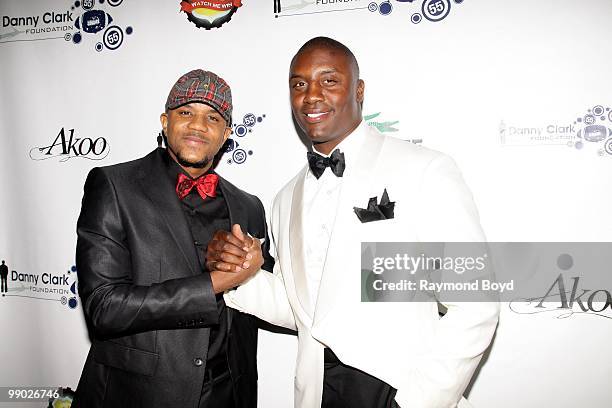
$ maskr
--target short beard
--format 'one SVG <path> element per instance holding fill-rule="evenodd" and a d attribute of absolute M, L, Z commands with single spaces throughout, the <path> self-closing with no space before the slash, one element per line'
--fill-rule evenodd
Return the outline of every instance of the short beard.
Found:
<path fill-rule="evenodd" d="M 169 145 L 166 138 L 164 141 L 167 149 L 173 153 L 176 158 L 176 160 L 180 165 L 184 167 L 195 168 L 204 168 L 210 164 L 213 161 L 214 157 L 205 156 L 202 160 L 195 162 L 190 161 L 184 158 L 179 152 L 175 152 Z"/>
<path fill-rule="evenodd" d="M 202 159 L 202 160 L 194 162 L 186 159 L 179 154 L 174 153 L 176 154 L 175 155 L 179 164 L 184 167 L 195 168 L 201 169 L 206 167 L 212 162 L 213 158 L 207 156 Z"/>

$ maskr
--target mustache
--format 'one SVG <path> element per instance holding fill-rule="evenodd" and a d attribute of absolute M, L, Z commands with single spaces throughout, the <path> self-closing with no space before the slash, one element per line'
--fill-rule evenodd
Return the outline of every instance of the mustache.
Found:
<path fill-rule="evenodd" d="M 204 133 L 195 131 L 192 131 L 188 133 L 183 137 L 194 137 L 204 141 L 208 141 L 209 140 L 205 137 Z"/>

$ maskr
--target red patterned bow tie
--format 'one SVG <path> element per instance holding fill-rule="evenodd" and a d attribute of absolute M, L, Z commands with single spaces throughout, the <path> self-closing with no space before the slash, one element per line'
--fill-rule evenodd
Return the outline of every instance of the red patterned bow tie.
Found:
<path fill-rule="evenodd" d="M 181 173 L 178 177 L 176 188 L 176 192 L 180 200 L 185 198 L 195 186 L 200 196 L 204 199 L 207 197 L 216 197 L 216 186 L 217 186 L 219 177 L 215 174 L 209 174 L 200 177 L 194 180 Z"/>

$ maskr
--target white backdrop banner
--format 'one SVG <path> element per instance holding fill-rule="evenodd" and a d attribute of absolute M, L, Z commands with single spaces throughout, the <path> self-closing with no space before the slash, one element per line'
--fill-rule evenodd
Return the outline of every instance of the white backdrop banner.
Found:
<path fill-rule="evenodd" d="M 234 100 L 234 134 L 217 171 L 240 187 L 259 196 L 268 207 L 275 193 L 305 162 L 305 148 L 295 133 L 288 98 L 288 69 L 291 58 L 306 40 L 324 34 L 345 43 L 356 54 L 366 86 L 365 120 L 387 134 L 445 152 L 455 158 L 475 196 L 484 229 L 490 241 L 612 241 L 612 219 L 608 213 L 612 199 L 612 0 L 525 0 L 226 0 L 211 11 L 195 1 L 71 0 L 0 1 L 0 258 L 7 267 L 6 290 L 0 298 L 0 387 L 76 387 L 89 346 L 76 285 L 79 276 L 75 266 L 76 223 L 86 174 L 92 168 L 139 158 L 155 148 L 165 99 L 176 78 L 194 67 L 216 72 L 231 84 Z M 598 312 L 581 310 L 576 302 L 562 311 L 554 301 L 547 313 L 519 313 L 504 303 L 495 339 L 466 395 L 476 408 L 588 407 L 603 408 L 612 406 L 612 351 L 607 341 L 612 337 L 612 304 Z M 292 406 L 296 338 L 261 331 L 259 351 L 259 407 L 284 408 Z M 45 407 L 47 402 L 11 402 L 2 395 L 0 407 Z"/>

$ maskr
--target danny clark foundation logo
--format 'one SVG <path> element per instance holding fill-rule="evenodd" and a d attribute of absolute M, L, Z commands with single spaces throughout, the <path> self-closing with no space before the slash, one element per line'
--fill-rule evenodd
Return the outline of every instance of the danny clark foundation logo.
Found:
<path fill-rule="evenodd" d="M 107 157 L 110 151 L 110 146 L 106 138 L 102 137 L 84 137 L 79 135 L 74 128 L 67 129 L 62 127 L 57 134 L 48 145 L 34 147 L 29 150 L 29 157 L 33 160 L 38 161 L 52 159 L 57 159 L 61 162 L 65 162 L 71 159 L 76 158 L 95 160 L 101 160 Z"/>
<path fill-rule="evenodd" d="M 0 30 L 0 45 L 7 43 L 56 40 L 63 40 L 72 44 L 77 45 L 89 43 L 96 52 L 101 52 L 105 50 L 116 50 L 123 44 L 125 35 L 131 35 L 134 31 L 132 26 L 118 26 L 113 17 L 114 9 L 122 4 L 124 0 L 79 0 L 66 3 L 66 7 L 52 10 L 43 10 L 39 13 L 27 15 L 2 15 L 2 24 Z"/>
<path fill-rule="evenodd" d="M 501 145 L 510 146 L 535 146 L 550 145 L 565 146 L 577 151 L 587 152 L 602 157 L 612 157 L 612 108 L 604 105 L 595 105 L 572 119 L 562 122 L 547 123 L 527 126 L 519 123 L 507 123 L 503 119 L 499 126 L 499 140 Z"/>
<path fill-rule="evenodd" d="M 61 305 L 73 310 L 78 306 L 77 291 L 77 270 L 75 265 L 71 266 L 65 273 L 49 272 L 35 273 L 30 271 L 16 270 L 10 270 L 7 260 L 2 259 L 0 267 L 1 289 L 1 297 L 2 301 L 18 300 L 40 300 L 57 302 Z"/>
<path fill-rule="evenodd" d="M 242 5 L 242 0 L 189 0 L 180 2 L 180 11 L 185 13 L 189 21 L 193 23 L 196 27 L 208 30 L 214 28 L 218 28 L 229 21 Z"/>
<path fill-rule="evenodd" d="M 302 16 L 333 12 L 368 12 L 373 15 L 384 16 L 390 16 L 395 10 L 397 15 L 408 16 L 407 20 L 414 24 L 418 24 L 422 22 L 440 22 L 450 15 L 453 5 L 461 4 L 465 0 L 393 0 L 376 1 L 368 0 L 273 0 L 274 18 L 294 16 Z"/>

